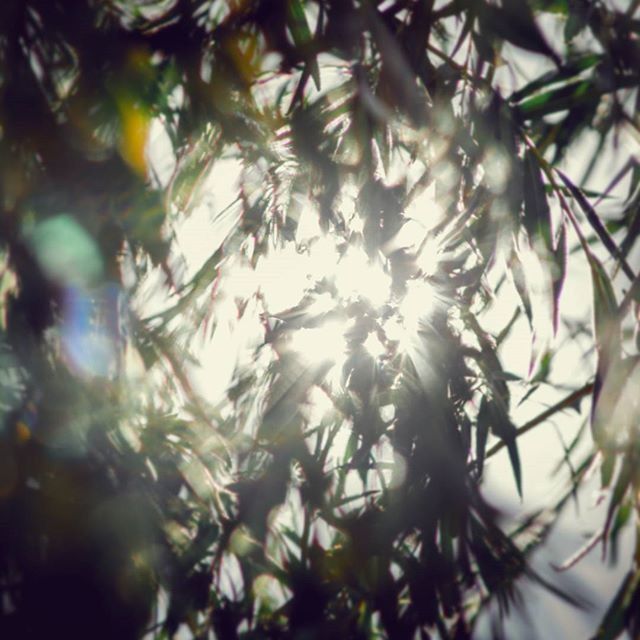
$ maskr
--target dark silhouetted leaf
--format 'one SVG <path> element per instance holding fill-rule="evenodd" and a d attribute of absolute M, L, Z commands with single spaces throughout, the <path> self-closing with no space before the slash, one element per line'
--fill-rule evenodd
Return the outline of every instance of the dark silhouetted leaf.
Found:
<path fill-rule="evenodd" d="M 599 100 L 599 92 L 591 80 L 580 80 L 532 97 L 519 104 L 518 109 L 525 119 L 533 119 L 557 112 L 575 108 L 579 106 L 594 104 Z"/>
<path fill-rule="evenodd" d="M 522 3 L 517 0 L 504 0 L 501 7 L 484 3 L 479 9 L 479 20 L 484 30 L 515 45 L 520 48 L 550 57 L 556 64 L 560 66 L 560 59 L 547 42 L 536 23 L 535 19 L 528 4 Z"/>
<path fill-rule="evenodd" d="M 545 87 L 555 84 L 573 77 L 588 69 L 593 67 L 602 60 L 602 55 L 598 54 L 587 54 L 575 60 L 567 62 L 558 70 L 549 71 L 544 74 L 513 93 L 510 97 L 510 101 L 516 103 Z"/>
<path fill-rule="evenodd" d="M 595 211 L 581 191 L 571 181 L 563 172 L 559 171 L 558 172 L 562 180 L 569 189 L 581 208 L 590 224 L 607 250 L 614 259 L 619 260 L 623 271 L 632 282 L 635 278 L 635 274 L 628 264 L 614 241 L 611 237 Z"/>
<path fill-rule="evenodd" d="M 515 481 L 519 496 L 522 497 L 522 478 L 521 465 L 517 442 L 517 430 L 509 418 L 504 409 L 500 407 L 497 403 L 493 402 L 488 404 L 488 409 L 493 433 L 505 443 L 509 457 Z"/>

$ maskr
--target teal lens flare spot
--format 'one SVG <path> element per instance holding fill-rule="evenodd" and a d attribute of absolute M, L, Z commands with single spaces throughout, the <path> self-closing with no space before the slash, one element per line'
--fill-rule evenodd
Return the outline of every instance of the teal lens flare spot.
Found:
<path fill-rule="evenodd" d="M 84 228 L 70 215 L 63 214 L 48 219 L 36 225 L 34 229 L 29 236 L 30 243 L 38 261 L 46 274 L 52 279 L 66 285 L 85 286 L 98 280 L 102 274 L 103 265 L 99 249 L 94 241 Z"/>

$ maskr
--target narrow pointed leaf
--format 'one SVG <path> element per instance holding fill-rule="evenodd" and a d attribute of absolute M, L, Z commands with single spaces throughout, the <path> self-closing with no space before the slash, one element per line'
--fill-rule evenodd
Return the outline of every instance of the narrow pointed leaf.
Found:
<path fill-rule="evenodd" d="M 312 41 L 312 35 L 306 17 L 303 4 L 301 0 L 288 0 L 287 22 L 295 44 L 303 49 L 309 46 Z M 320 79 L 320 72 L 317 60 L 315 56 L 309 58 L 305 67 L 312 76 L 317 89 L 320 90 L 321 86 Z"/>
<path fill-rule="evenodd" d="M 595 256 L 590 255 L 590 262 L 592 277 L 593 289 L 594 332 L 596 347 L 598 358 L 591 415 L 592 433 L 594 439 L 599 446 L 605 446 L 603 427 L 597 419 L 597 407 L 603 384 L 613 362 L 617 362 L 620 356 L 620 327 L 617 315 L 618 310 L 615 296 L 611 282 L 605 270 Z"/>
<path fill-rule="evenodd" d="M 627 262 L 620 250 L 595 211 L 579 188 L 561 171 L 557 171 L 562 180 L 569 189 L 585 215 L 589 223 L 605 247 L 613 258 L 620 261 L 623 272 L 633 281 L 635 278 L 635 274 Z"/>
<path fill-rule="evenodd" d="M 590 80 L 583 80 L 570 83 L 534 96 L 518 105 L 518 109 L 525 119 L 536 119 L 549 114 L 558 112 L 599 101 L 600 93 Z"/>
<path fill-rule="evenodd" d="M 632 570 L 627 573 L 615 597 L 612 601 L 593 640 L 616 640 L 625 629 L 626 625 L 626 619 L 629 607 L 640 586 L 640 570 Z"/>
<path fill-rule="evenodd" d="M 536 158 L 532 151 L 528 150 L 525 155 L 524 162 L 524 224 L 531 240 L 534 241 L 536 237 L 541 237 L 549 250 L 552 246 L 551 231 L 550 210 L 540 167 Z"/>
<path fill-rule="evenodd" d="M 560 299 L 563 289 L 567 272 L 567 259 L 568 253 L 566 227 L 562 223 L 559 234 L 556 247 L 553 251 L 553 267 L 552 282 L 553 304 L 553 324 L 554 336 L 558 330 L 559 317 Z"/>
<path fill-rule="evenodd" d="M 491 424 L 494 434 L 502 440 L 506 446 L 513 472 L 517 490 L 520 497 L 522 497 L 522 476 L 521 465 L 517 442 L 517 438 L 518 432 L 506 413 L 499 405 L 493 402 L 489 404 L 489 409 L 491 417 Z"/>
<path fill-rule="evenodd" d="M 510 102 L 519 102 L 525 98 L 544 88 L 575 76 L 584 71 L 595 66 L 598 62 L 602 60 L 602 54 L 588 54 L 572 62 L 565 64 L 561 69 L 548 72 L 545 73 L 538 78 L 530 82 L 522 88 L 512 94 L 510 98 Z"/>
<path fill-rule="evenodd" d="M 481 403 L 477 418 L 476 429 L 476 461 L 479 475 L 482 474 L 483 469 L 490 423 L 490 418 L 486 398 L 483 397 Z"/>
<path fill-rule="evenodd" d="M 560 61 L 556 53 L 551 48 L 537 25 L 531 9 L 528 5 L 517 0 L 504 0 L 501 7 L 485 4 L 481 8 L 479 17 L 483 30 L 493 35 L 508 41 L 517 47 L 547 56 L 559 65 Z"/>

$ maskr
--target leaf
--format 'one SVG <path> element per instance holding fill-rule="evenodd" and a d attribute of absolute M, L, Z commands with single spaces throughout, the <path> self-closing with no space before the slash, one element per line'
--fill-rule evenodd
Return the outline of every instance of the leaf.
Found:
<path fill-rule="evenodd" d="M 620 328 L 617 316 L 618 309 L 614 292 L 608 275 L 596 257 L 591 254 L 589 256 L 592 276 L 593 290 L 594 334 L 598 358 L 591 416 L 592 434 L 596 443 L 601 447 L 605 447 L 604 430 L 601 424 L 596 410 L 603 384 L 612 363 L 617 361 L 620 356 Z"/>
<path fill-rule="evenodd" d="M 567 15 L 569 11 L 569 7 L 568 0 L 532 0 L 531 6 L 534 11 L 541 11 L 563 15 Z"/>
<path fill-rule="evenodd" d="M 593 428 L 605 441 L 605 435 L 628 437 L 629 429 L 633 427 L 637 419 L 637 410 L 631 397 L 637 384 L 639 369 L 640 356 L 633 356 L 622 358 L 617 355 L 597 372 L 597 378 L 600 384 L 594 407 Z M 606 441 L 602 444 L 606 447 Z"/>
<path fill-rule="evenodd" d="M 597 348 L 604 353 L 612 348 L 619 339 L 617 332 L 619 328 L 619 323 L 617 316 L 618 309 L 616 299 L 611 280 L 600 262 L 595 256 L 591 255 L 589 259 L 591 270 L 593 289 L 594 328 Z"/>
<path fill-rule="evenodd" d="M 303 4 L 301 0 L 288 0 L 287 23 L 292 35 L 295 45 L 303 49 L 307 48 L 313 39 L 306 17 Z M 308 71 L 311 75 L 318 90 L 321 88 L 320 73 L 316 55 L 308 58 L 303 74 Z"/>
<path fill-rule="evenodd" d="M 477 418 L 476 427 L 476 461 L 479 475 L 481 475 L 483 470 L 490 419 L 487 400 L 484 396 L 481 401 L 480 407 Z"/>
<path fill-rule="evenodd" d="M 568 43 L 586 27 L 588 23 L 588 11 L 583 8 L 582 5 L 573 1 L 571 4 L 566 24 L 565 22 L 564 37 L 566 42 Z"/>
<path fill-rule="evenodd" d="M 604 190 L 599 196 L 597 201 L 593 204 L 596 206 L 600 203 L 600 201 L 607 197 L 611 192 L 630 171 L 633 174 L 631 179 L 633 182 L 635 171 L 640 165 L 634 157 L 631 157 L 610 181 Z"/>
<path fill-rule="evenodd" d="M 504 442 L 510 459 L 518 494 L 522 499 L 522 478 L 521 465 L 517 442 L 517 430 L 509 418 L 504 409 L 494 402 L 488 403 L 488 409 L 490 416 L 492 432 Z"/>
<path fill-rule="evenodd" d="M 561 193 L 566 197 L 572 198 L 572 192 L 568 188 L 563 185 L 546 185 L 545 189 L 548 195 L 550 194 L 552 195 L 557 192 Z M 612 196 L 605 195 L 600 191 L 593 190 L 581 188 L 583 194 L 587 197 L 592 198 L 597 198 L 608 199 L 612 197 Z"/>
<path fill-rule="evenodd" d="M 514 248 L 511 254 L 508 264 L 508 274 L 512 281 L 517 292 L 524 311 L 529 323 L 530 327 L 533 327 L 532 322 L 532 308 L 529 293 L 527 288 L 525 275 L 523 267 L 517 253 Z"/>
<path fill-rule="evenodd" d="M 629 522 L 630 518 L 634 513 L 634 507 L 632 499 L 627 498 L 619 507 L 611 528 L 611 532 L 609 538 L 611 553 L 611 560 L 612 564 L 617 563 L 618 557 L 618 542 L 619 534 Z"/>
<path fill-rule="evenodd" d="M 627 221 L 627 232 L 620 245 L 620 250 L 623 256 L 626 257 L 640 235 L 640 192 L 639 190 L 625 209 L 625 218 Z M 635 181 L 640 185 L 640 180 L 636 179 L 634 175 Z"/>
<path fill-rule="evenodd" d="M 631 454 L 627 453 L 624 457 L 621 468 L 618 474 L 611 496 L 603 531 L 603 535 L 605 544 L 612 520 L 622 503 L 630 487 L 632 487 L 633 477 L 636 465 L 635 456 Z"/>
<path fill-rule="evenodd" d="M 527 150 L 524 159 L 524 224 L 532 242 L 537 236 L 542 238 L 547 249 L 552 250 L 551 227 L 550 210 L 540 167 L 536 157 L 531 150 Z"/>
<path fill-rule="evenodd" d="M 503 0 L 502 7 L 486 4 L 482 4 L 479 10 L 479 19 L 483 30 L 520 48 L 550 57 L 559 66 L 561 61 L 556 53 L 550 47 L 536 23 L 535 19 L 529 5 L 518 0 Z"/>
<path fill-rule="evenodd" d="M 477 51 L 480 58 L 491 63 L 494 61 L 495 55 L 494 49 L 488 38 L 472 30 L 471 36 L 474 46 Z"/>
<path fill-rule="evenodd" d="M 606 613 L 596 634 L 592 640 L 616 640 L 625 629 L 626 625 L 626 618 L 629 612 L 630 605 L 637 593 L 640 583 L 640 570 L 632 570 L 627 573 L 619 589 L 611 603 Z"/>
<path fill-rule="evenodd" d="M 569 189 L 584 213 L 589 223 L 592 227 L 605 247 L 613 258 L 619 261 L 623 271 L 632 282 L 635 278 L 635 274 L 628 264 L 625 258 L 606 229 L 599 217 L 582 192 L 562 171 L 557 171 L 562 180 Z"/>
<path fill-rule="evenodd" d="M 405 51 L 400 42 L 381 19 L 377 12 L 366 1 L 363 5 L 370 27 L 371 34 L 382 59 L 378 91 L 382 88 L 382 84 L 386 82 L 388 90 L 385 97 L 393 99 L 397 107 L 405 112 L 416 126 L 422 125 L 425 120 L 426 108 L 431 101 L 424 85 L 418 85 L 416 81 L 416 75 L 410 64 Z"/>
<path fill-rule="evenodd" d="M 512 94 L 509 99 L 510 102 L 516 103 L 545 87 L 555 84 L 575 76 L 584 71 L 594 66 L 603 59 L 603 54 L 587 54 L 577 59 L 566 63 L 558 70 L 553 70 L 545 73 L 540 76 Z"/>
<path fill-rule="evenodd" d="M 610 485 L 613 475 L 617 458 L 614 452 L 606 450 L 602 452 L 602 462 L 600 467 L 601 485 L 602 488 L 606 488 Z"/>
<path fill-rule="evenodd" d="M 574 108 L 580 106 L 598 102 L 601 93 L 591 80 L 582 80 L 567 84 L 559 88 L 550 90 L 532 97 L 518 105 L 518 109 L 525 119 L 537 119 L 549 114 Z"/>
<path fill-rule="evenodd" d="M 300 79 L 292 96 L 290 104 L 287 110 L 287 116 L 291 113 L 296 106 L 301 104 L 304 96 L 304 89 L 305 89 L 309 78 L 311 74 L 311 68 L 308 62 L 304 67 Z"/>
<path fill-rule="evenodd" d="M 568 253 L 567 244 L 567 237 L 565 224 L 561 223 L 560 231 L 558 237 L 556 246 L 552 253 L 553 257 L 552 289 L 553 299 L 553 324 L 554 336 L 558 332 L 560 299 L 566 278 Z"/>

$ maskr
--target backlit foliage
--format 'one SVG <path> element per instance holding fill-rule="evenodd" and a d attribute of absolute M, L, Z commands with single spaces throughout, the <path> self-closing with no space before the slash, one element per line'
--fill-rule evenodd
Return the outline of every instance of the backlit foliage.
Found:
<path fill-rule="evenodd" d="M 6 0 L 0 4 L 0 231 L 1 237 L 0 632 L 4 637 L 171 638 L 184 624 L 196 638 L 470 638 L 477 616 L 489 602 L 509 610 L 524 576 L 579 606 L 563 585 L 535 573 L 527 560 L 590 469 L 599 469 L 610 507 L 595 540 L 614 554 L 618 533 L 638 515 L 638 344 L 634 336 L 639 289 L 632 258 L 640 218 L 637 157 L 640 41 L 638 3 L 490 0 L 109 0 Z M 512 531 L 482 493 L 483 471 L 496 452 L 507 450 L 514 494 L 527 493 L 518 437 L 568 408 L 584 411 L 586 428 L 559 452 L 571 473 L 566 497 Z M 548 410 L 516 425 L 512 410 L 548 385 L 560 336 L 572 331 L 595 353 L 595 367 Z M 640 562 L 638 551 L 602 622 L 598 638 L 640 633 Z M 592 281 L 578 280 L 593 308 L 593 323 L 575 327 L 563 291 L 573 264 L 586 265 Z M 503 368 L 503 348 L 517 326 L 528 336 L 528 371 L 518 374 Z M 584 188 L 607 149 L 623 160 L 604 194 Z M 212 224 L 198 227 L 197 250 L 183 229 L 205 213 Z M 517 303 L 496 320 L 495 308 L 508 289 Z M 597 143 L 584 162 L 585 139 Z"/>

